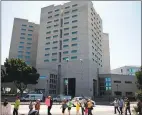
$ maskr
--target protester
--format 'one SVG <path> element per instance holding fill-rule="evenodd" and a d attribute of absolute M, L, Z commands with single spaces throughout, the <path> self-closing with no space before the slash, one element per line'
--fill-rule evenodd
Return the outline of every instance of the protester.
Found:
<path fill-rule="evenodd" d="M 92 101 L 89 99 L 87 103 L 88 113 L 88 115 L 92 115 L 92 111 L 93 107 Z"/>
<path fill-rule="evenodd" d="M 78 99 L 77 101 L 76 99 L 76 115 L 80 115 L 79 110 L 80 110 L 80 106 L 81 106 Z"/>
<path fill-rule="evenodd" d="M 88 115 L 88 104 L 87 106 L 88 101 L 86 99 L 85 102 L 85 115 Z"/>
<path fill-rule="evenodd" d="M 14 106 L 13 115 L 18 115 L 18 111 L 20 104 L 20 100 L 18 95 L 16 98 L 16 100 Z"/>
<path fill-rule="evenodd" d="M 29 106 L 29 114 L 33 109 L 33 104 L 31 99 Z"/>
<path fill-rule="evenodd" d="M 10 115 L 11 113 L 11 105 L 9 104 L 7 99 L 5 98 L 4 102 L 1 109 L 3 109 L 1 111 L 1 115 Z"/>
<path fill-rule="evenodd" d="M 119 100 L 119 104 L 120 114 L 124 114 L 123 113 L 124 102 L 122 98 L 120 99 Z"/>
<path fill-rule="evenodd" d="M 114 114 L 117 114 L 117 110 L 118 111 L 120 115 L 120 112 L 118 108 L 119 106 L 119 102 L 117 98 L 115 98 L 114 102 L 110 103 L 113 104 L 114 104 Z"/>
<path fill-rule="evenodd" d="M 66 107 L 67 109 L 67 104 L 66 100 L 63 100 L 61 108 L 62 108 L 62 115 L 66 114 L 65 113 Z"/>
<path fill-rule="evenodd" d="M 38 112 L 38 115 L 39 115 L 40 109 L 40 99 L 37 99 L 35 106 L 35 110 L 39 111 Z"/>
<path fill-rule="evenodd" d="M 130 102 L 128 98 L 126 98 L 125 103 L 125 115 L 127 115 L 127 111 L 129 111 L 129 115 L 131 115 L 130 104 Z"/>
<path fill-rule="evenodd" d="M 82 115 L 84 115 L 85 107 L 85 99 L 82 99 L 81 101 L 81 105 Z"/>
<path fill-rule="evenodd" d="M 50 106 L 48 106 L 48 115 L 52 115 L 51 112 L 50 113 L 53 103 L 53 102 L 50 95 L 49 97 L 48 95 L 48 99 L 50 100 Z"/>
<path fill-rule="evenodd" d="M 73 105 L 74 104 L 70 101 L 72 100 L 68 100 L 67 105 L 68 107 L 68 111 L 69 115 L 70 115 L 70 111 Z"/>

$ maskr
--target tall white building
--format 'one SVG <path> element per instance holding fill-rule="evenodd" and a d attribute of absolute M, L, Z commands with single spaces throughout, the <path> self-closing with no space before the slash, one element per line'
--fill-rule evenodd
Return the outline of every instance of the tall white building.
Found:
<path fill-rule="evenodd" d="M 68 93 L 72 95 L 83 95 L 92 96 L 98 94 L 98 73 L 104 72 L 103 67 L 103 63 L 106 61 L 103 61 L 103 50 L 102 45 L 103 36 L 102 21 L 99 15 L 95 10 L 91 1 L 81 1 L 83 2 L 76 1 L 72 1 L 61 5 L 55 6 L 53 5 L 45 7 L 41 9 L 40 26 L 38 43 L 37 56 L 37 64 L 36 66 L 42 76 L 46 76 L 48 80 L 50 80 L 50 76 L 47 75 L 50 70 L 51 72 L 56 71 L 58 72 L 58 85 L 59 87 L 58 92 L 54 92 L 51 87 L 49 87 L 50 91 L 49 95 L 60 93 L 67 93 L 67 87 L 65 84 L 65 80 L 67 79 L 69 80 L 68 85 L 68 89 L 69 89 Z M 52 81 L 50 81 L 49 86 Z"/>
<path fill-rule="evenodd" d="M 28 20 L 24 19 L 15 18 L 14 21 L 12 35 L 10 49 L 9 54 L 9 58 L 18 58 L 22 59 L 28 64 L 34 66 L 36 66 L 37 47 L 38 37 L 39 25 L 31 22 L 28 22 Z"/>
<path fill-rule="evenodd" d="M 136 66 L 125 66 L 111 70 L 111 73 L 116 74 L 129 75 L 135 75 L 135 72 L 139 71 L 140 67 Z"/>

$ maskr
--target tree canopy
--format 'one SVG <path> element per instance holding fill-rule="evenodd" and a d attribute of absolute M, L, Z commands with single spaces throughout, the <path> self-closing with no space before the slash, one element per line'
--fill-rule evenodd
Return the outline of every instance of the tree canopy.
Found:
<path fill-rule="evenodd" d="M 138 89 L 142 90 L 142 65 L 139 71 L 135 73 L 137 80 L 137 85 Z"/>
<path fill-rule="evenodd" d="M 6 60 L 4 64 L 5 70 L 5 73 L 4 70 L 2 70 L 3 76 L 2 82 L 13 82 L 20 91 L 21 93 L 22 94 L 25 89 L 26 89 L 28 84 L 37 84 L 38 82 L 39 76 L 40 76 L 37 72 L 36 68 L 33 67 L 26 64 L 23 60 L 19 59 L 15 59 L 14 58 L 10 59 L 6 59 Z"/>

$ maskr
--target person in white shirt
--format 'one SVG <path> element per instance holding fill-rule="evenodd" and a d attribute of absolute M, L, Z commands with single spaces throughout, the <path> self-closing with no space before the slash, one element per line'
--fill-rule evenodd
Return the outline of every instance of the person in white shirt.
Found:
<path fill-rule="evenodd" d="M 110 104 L 114 104 L 114 114 L 117 114 L 117 110 L 118 111 L 120 115 L 120 112 L 118 108 L 119 106 L 119 102 L 117 98 L 115 98 L 114 102 Z"/>
<path fill-rule="evenodd" d="M 9 101 L 6 99 L 5 100 L 2 106 L 1 107 L 1 115 L 10 115 L 11 113 L 11 104 L 7 102 Z"/>

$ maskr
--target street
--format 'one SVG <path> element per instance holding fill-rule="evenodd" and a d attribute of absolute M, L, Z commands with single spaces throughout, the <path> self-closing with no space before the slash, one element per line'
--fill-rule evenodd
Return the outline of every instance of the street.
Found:
<path fill-rule="evenodd" d="M 96 105 L 96 107 L 94 107 L 93 111 L 93 115 L 114 115 L 113 106 L 106 106 L 100 105 Z M 52 115 L 62 115 L 62 110 L 60 109 L 61 105 L 53 105 L 52 109 L 51 110 Z M 27 115 L 27 114 L 29 110 L 28 105 L 20 105 L 19 111 L 19 115 L 23 115 L 21 114 Z M 41 105 L 40 114 L 41 115 L 47 115 L 47 110 L 46 105 Z M 71 110 L 71 115 L 76 115 L 76 110 L 74 106 Z M 68 115 L 68 111 L 66 109 L 65 115 Z M 133 106 L 135 105 L 131 105 L 131 109 L 133 109 Z M 81 111 L 80 110 L 80 115 L 81 115 Z M 13 111 L 13 107 L 12 105 L 12 109 Z M 12 114 L 12 111 L 11 112 Z"/>

